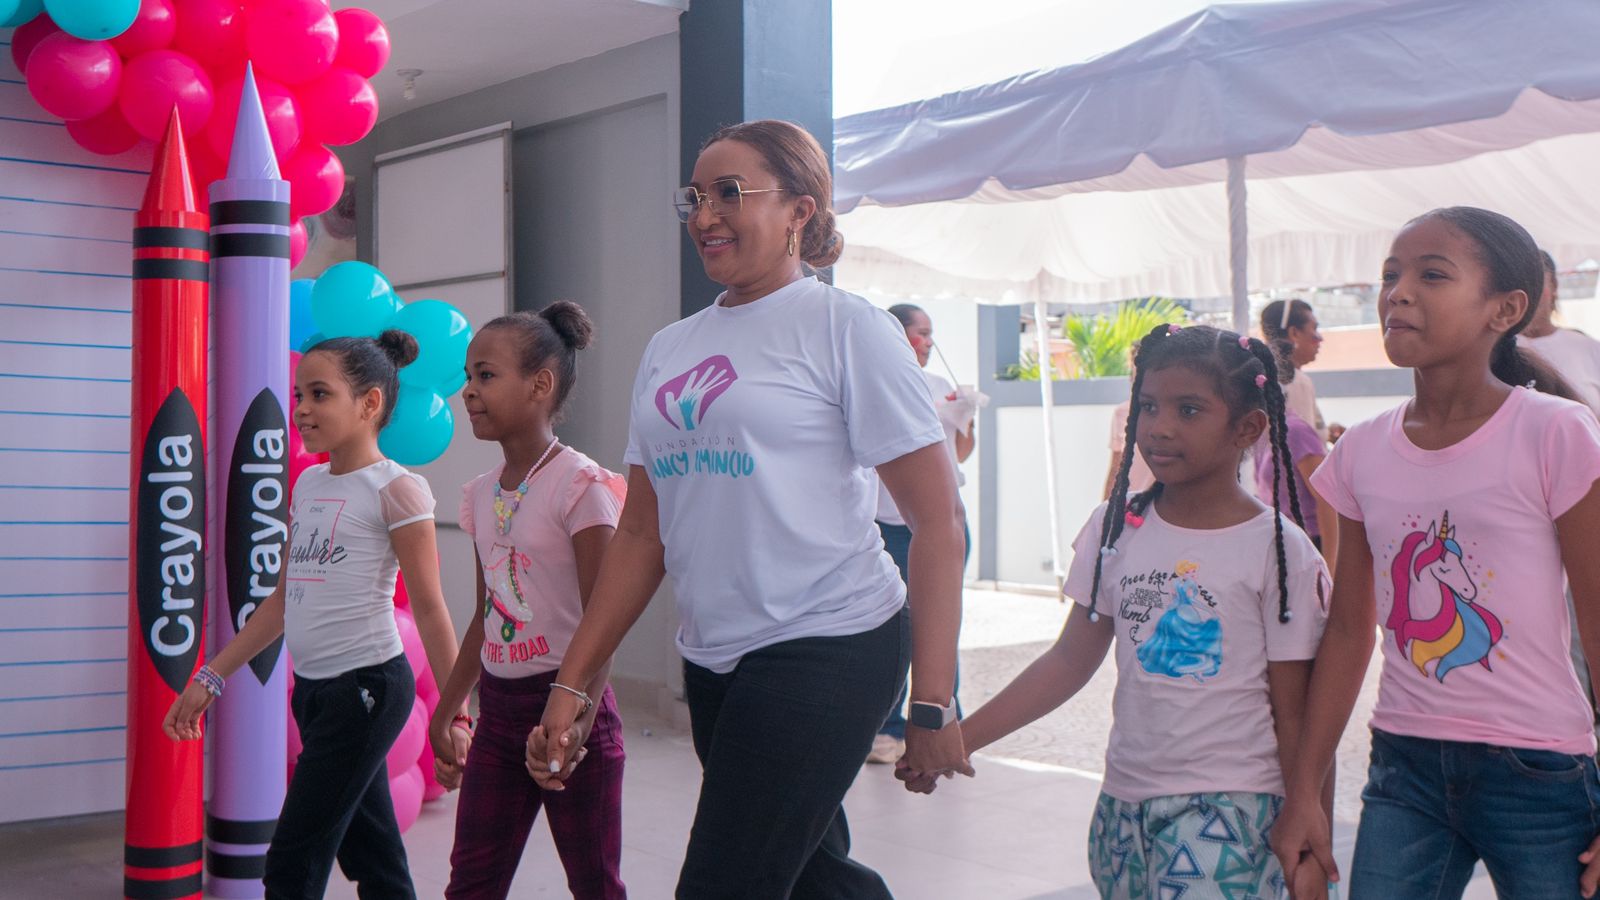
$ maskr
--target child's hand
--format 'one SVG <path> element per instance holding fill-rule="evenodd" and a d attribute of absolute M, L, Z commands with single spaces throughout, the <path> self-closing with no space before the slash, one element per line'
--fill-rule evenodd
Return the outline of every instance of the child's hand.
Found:
<path fill-rule="evenodd" d="M 1326 872 L 1314 856 L 1308 853 L 1304 857 L 1296 869 L 1290 887 L 1290 900 L 1327 900 L 1329 880 Z"/>
<path fill-rule="evenodd" d="M 473 737 L 466 729 L 447 724 L 443 729 L 436 727 L 430 729 L 429 739 L 434 755 L 435 774 L 437 782 L 449 792 L 459 788 L 467 757 Z"/>
<path fill-rule="evenodd" d="M 939 778 L 939 773 L 925 773 L 912 769 L 903 758 L 896 762 L 894 774 L 895 778 L 902 781 L 908 791 L 923 794 L 930 794 L 936 789 Z"/>
<path fill-rule="evenodd" d="M 163 722 L 163 730 L 173 741 L 190 740 L 201 739 L 200 718 L 203 713 L 215 699 L 207 689 L 197 682 L 190 682 L 172 704 Z"/>
<path fill-rule="evenodd" d="M 1591 842 L 1588 850 L 1579 855 L 1579 861 L 1584 865 L 1579 884 L 1581 895 L 1585 898 L 1594 897 L 1600 884 L 1600 835 Z"/>
<path fill-rule="evenodd" d="M 527 743 L 526 765 L 530 775 L 541 789 L 553 791 L 565 790 L 565 782 L 587 754 L 587 748 L 578 743 L 578 723 L 563 734 L 559 747 L 552 747 L 546 737 L 543 726 L 536 726 L 530 733 Z M 579 748 L 564 767 L 559 762 L 566 754 L 565 748 L 575 745 Z"/>
<path fill-rule="evenodd" d="M 1299 884 L 1298 870 L 1313 861 L 1326 878 L 1325 882 L 1339 880 L 1338 870 L 1332 856 L 1331 831 L 1327 816 L 1317 800 L 1301 803 L 1292 798 L 1285 805 L 1271 829 L 1271 848 L 1280 861 L 1287 882 L 1291 885 Z"/>

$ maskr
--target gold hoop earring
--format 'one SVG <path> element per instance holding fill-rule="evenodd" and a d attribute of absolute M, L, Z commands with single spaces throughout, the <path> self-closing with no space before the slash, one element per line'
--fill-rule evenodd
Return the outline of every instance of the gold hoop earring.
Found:
<path fill-rule="evenodd" d="M 797 244 L 795 231 L 792 228 L 788 230 L 787 249 L 787 255 L 794 256 L 796 252 L 796 244 Z"/>

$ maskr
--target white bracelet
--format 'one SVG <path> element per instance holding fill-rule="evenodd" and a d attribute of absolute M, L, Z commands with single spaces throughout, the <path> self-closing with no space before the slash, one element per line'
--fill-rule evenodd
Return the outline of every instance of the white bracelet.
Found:
<path fill-rule="evenodd" d="M 587 714 L 595 705 L 593 701 L 586 692 L 564 685 L 558 682 L 552 682 L 550 687 L 567 692 L 579 698 L 583 705 L 583 709 L 581 714 Z"/>

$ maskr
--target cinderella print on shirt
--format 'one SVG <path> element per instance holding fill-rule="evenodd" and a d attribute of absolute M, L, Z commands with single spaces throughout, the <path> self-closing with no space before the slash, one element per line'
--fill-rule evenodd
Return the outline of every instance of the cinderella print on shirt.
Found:
<path fill-rule="evenodd" d="M 1181 560 L 1170 574 L 1158 571 L 1124 580 L 1120 617 L 1130 622 L 1129 637 L 1137 643 L 1136 656 L 1142 668 L 1149 673 L 1177 679 L 1189 677 L 1202 683 L 1219 674 L 1223 662 L 1222 623 L 1214 611 L 1217 602 L 1197 581 L 1198 564 Z M 1146 635 L 1143 631 L 1154 618 L 1154 633 Z M 1170 581 L 1171 601 L 1167 601 L 1166 589 Z"/>
<path fill-rule="evenodd" d="M 686 433 L 683 438 L 654 444 L 649 474 L 656 480 L 678 477 L 709 475 L 736 478 L 752 476 L 756 468 L 755 458 L 743 449 L 734 435 L 711 431 L 703 427 L 714 403 L 732 388 L 739 378 L 730 358 L 720 354 L 709 357 L 658 387 L 655 393 L 655 409 L 674 429 Z"/>

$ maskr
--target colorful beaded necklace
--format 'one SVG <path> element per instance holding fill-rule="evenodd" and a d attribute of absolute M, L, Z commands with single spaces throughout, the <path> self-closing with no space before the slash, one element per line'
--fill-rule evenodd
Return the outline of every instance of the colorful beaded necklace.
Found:
<path fill-rule="evenodd" d="M 494 484 L 494 502 L 493 506 L 496 516 L 496 523 L 498 534 L 505 535 L 509 534 L 512 520 L 528 490 L 530 482 L 535 473 L 560 443 L 553 439 L 544 452 L 528 471 L 516 489 L 509 508 L 506 503 L 506 497 L 497 478 Z"/>

